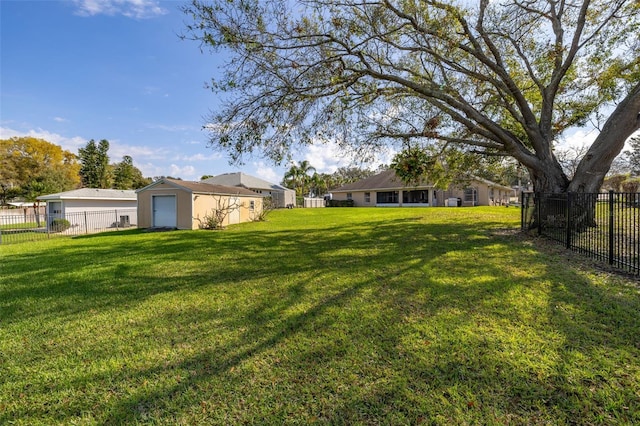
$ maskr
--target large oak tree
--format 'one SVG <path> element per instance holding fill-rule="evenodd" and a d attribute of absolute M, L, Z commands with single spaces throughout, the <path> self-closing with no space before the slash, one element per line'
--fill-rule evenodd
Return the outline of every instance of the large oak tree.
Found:
<path fill-rule="evenodd" d="M 259 150 L 275 161 L 285 160 L 293 148 L 319 141 L 335 141 L 364 155 L 394 141 L 453 144 L 483 154 L 512 156 L 528 169 L 536 191 L 598 191 L 613 159 L 621 152 L 625 142 L 640 126 L 640 3 L 636 0 L 560 0 L 400 1 L 323 1 L 194 0 L 183 11 L 193 18 L 184 37 L 199 40 L 203 47 L 231 54 L 222 76 L 211 81 L 212 90 L 230 92 L 223 110 L 210 118 L 211 144 L 228 152 L 233 160 L 241 160 L 243 155 Z M 554 147 L 566 131 L 600 119 L 600 132 L 570 179 L 555 156 Z"/>

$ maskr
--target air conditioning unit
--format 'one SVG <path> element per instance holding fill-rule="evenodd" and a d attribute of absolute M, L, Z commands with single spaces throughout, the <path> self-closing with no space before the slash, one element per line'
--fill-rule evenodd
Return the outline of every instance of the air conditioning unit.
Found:
<path fill-rule="evenodd" d="M 130 227 L 130 216 L 128 215 L 121 215 L 120 218 L 120 227 Z"/>

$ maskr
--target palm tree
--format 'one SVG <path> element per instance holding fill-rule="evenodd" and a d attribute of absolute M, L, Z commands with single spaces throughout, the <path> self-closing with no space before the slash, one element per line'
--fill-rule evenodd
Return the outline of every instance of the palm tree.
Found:
<path fill-rule="evenodd" d="M 311 177 L 309 181 L 310 187 L 310 192 L 314 193 L 316 197 L 320 197 L 327 192 L 328 187 L 327 182 L 327 174 L 322 174 L 314 173 Z"/>
<path fill-rule="evenodd" d="M 306 160 L 297 165 L 293 163 L 288 171 L 285 173 L 283 183 L 285 186 L 292 187 L 296 192 L 296 196 L 302 196 L 308 192 L 308 190 L 310 179 L 310 173 L 315 173 L 316 169 Z"/>

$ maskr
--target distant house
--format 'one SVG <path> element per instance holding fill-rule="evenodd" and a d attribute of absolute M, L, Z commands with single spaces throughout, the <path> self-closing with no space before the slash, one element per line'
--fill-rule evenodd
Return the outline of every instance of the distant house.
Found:
<path fill-rule="evenodd" d="M 136 220 L 137 199 L 135 191 L 131 190 L 101 189 L 91 188 L 83 188 L 74 190 L 36 197 L 38 201 L 46 202 L 46 212 L 50 224 L 53 219 L 59 218 L 68 220 L 72 227 L 89 227 L 97 229 L 107 228 L 115 225 L 128 226 L 135 224 Z M 91 221 L 89 225 L 82 214 L 92 213 Z"/>
<path fill-rule="evenodd" d="M 341 187 L 331 191 L 333 200 L 353 200 L 354 206 L 405 206 L 477 206 L 506 205 L 514 192 L 512 188 L 479 178 L 473 178 L 466 188 L 457 188 L 452 186 L 446 190 L 438 190 L 431 184 L 427 182 L 421 182 L 414 186 L 405 186 L 392 170 L 387 170 L 381 173 Z"/>
<path fill-rule="evenodd" d="M 136 191 L 138 202 L 138 228 L 164 227 L 182 229 L 202 229 L 206 216 L 211 215 L 214 209 L 227 209 L 228 213 L 223 222 L 222 226 L 255 220 L 262 211 L 264 196 L 245 188 L 199 182 L 184 181 L 164 178 Z"/>
<path fill-rule="evenodd" d="M 201 182 L 206 183 L 230 186 L 245 188 L 253 191 L 259 194 L 270 197 L 273 201 L 276 208 L 295 207 L 296 203 L 296 195 L 294 190 L 284 187 L 280 185 L 271 183 L 256 177 L 240 172 L 234 173 L 227 173 L 205 179 Z"/>

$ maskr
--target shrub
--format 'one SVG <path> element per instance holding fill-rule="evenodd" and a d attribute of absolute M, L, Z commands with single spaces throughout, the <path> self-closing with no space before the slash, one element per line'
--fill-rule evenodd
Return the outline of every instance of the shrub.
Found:
<path fill-rule="evenodd" d="M 63 218 L 56 218 L 54 219 L 53 219 L 50 225 L 50 230 L 53 232 L 62 232 L 70 228 L 71 226 L 70 222 L 67 220 Z"/>
<path fill-rule="evenodd" d="M 262 209 L 252 214 L 252 221 L 265 221 L 268 214 L 272 211 L 276 209 L 276 205 L 271 197 L 265 197 L 262 201 Z"/>
<path fill-rule="evenodd" d="M 329 207 L 354 207 L 354 200 L 327 200 L 326 206 Z"/>

